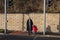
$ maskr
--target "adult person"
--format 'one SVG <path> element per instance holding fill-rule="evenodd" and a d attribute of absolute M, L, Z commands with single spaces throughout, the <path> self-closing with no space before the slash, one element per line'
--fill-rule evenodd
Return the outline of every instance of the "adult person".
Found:
<path fill-rule="evenodd" d="M 28 34 L 29 36 L 32 32 L 32 28 L 33 22 L 31 18 L 30 17 L 27 21 L 27 28 Z"/>

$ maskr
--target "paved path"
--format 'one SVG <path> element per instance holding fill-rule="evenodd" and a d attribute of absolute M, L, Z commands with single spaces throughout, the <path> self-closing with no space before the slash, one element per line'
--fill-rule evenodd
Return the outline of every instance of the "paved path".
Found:
<path fill-rule="evenodd" d="M 60 40 L 60 36 L 56 36 L 58 37 L 50 35 L 51 36 L 47 35 L 42 36 L 44 35 L 41 35 L 37 36 L 39 35 L 33 36 L 27 36 L 15 35 L 0 35 L 0 40 Z"/>

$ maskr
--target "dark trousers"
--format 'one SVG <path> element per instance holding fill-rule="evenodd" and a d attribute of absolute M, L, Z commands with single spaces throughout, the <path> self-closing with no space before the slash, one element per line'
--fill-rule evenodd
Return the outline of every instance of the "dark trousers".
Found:
<path fill-rule="evenodd" d="M 32 31 L 28 31 L 28 35 L 31 35 L 32 33 Z"/>

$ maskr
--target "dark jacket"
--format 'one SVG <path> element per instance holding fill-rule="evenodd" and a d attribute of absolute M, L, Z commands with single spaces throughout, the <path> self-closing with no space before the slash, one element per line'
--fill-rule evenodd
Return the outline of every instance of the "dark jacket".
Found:
<path fill-rule="evenodd" d="M 32 31 L 32 27 L 33 23 L 31 19 L 29 19 L 27 21 L 27 31 Z M 28 21 L 30 20 L 30 22 Z"/>

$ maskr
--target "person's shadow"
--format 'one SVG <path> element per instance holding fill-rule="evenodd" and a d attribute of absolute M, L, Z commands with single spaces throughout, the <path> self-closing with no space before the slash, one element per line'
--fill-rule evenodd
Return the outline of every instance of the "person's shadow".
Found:
<path fill-rule="evenodd" d="M 48 32 L 51 32 L 51 28 L 49 24 L 46 31 Z"/>

